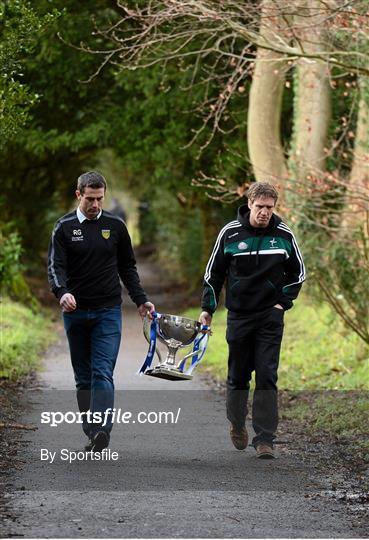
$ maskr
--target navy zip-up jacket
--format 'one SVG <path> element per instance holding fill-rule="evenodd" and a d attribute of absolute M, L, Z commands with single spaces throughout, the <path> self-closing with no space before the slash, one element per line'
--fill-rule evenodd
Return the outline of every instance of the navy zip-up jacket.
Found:
<path fill-rule="evenodd" d="M 148 301 L 146 295 L 140 283 L 130 237 L 126 227 L 122 219 L 105 211 L 101 215 L 97 220 L 85 220 L 80 224 L 75 210 L 59 219 L 56 223 L 52 235 L 49 247 L 48 262 L 48 277 L 51 289 L 59 300 L 67 292 L 73 294 L 79 309 L 95 309 L 111 307 L 121 303 L 121 279 L 134 303 L 138 306 Z"/>
<path fill-rule="evenodd" d="M 249 221 L 250 212 L 247 205 L 239 207 L 237 219 L 227 224 L 220 232 L 207 265 L 204 280 L 204 286 L 201 306 L 203 310 L 213 314 L 217 307 L 220 293 L 223 285 L 226 280 L 226 297 L 225 304 L 227 309 L 232 312 L 248 315 L 259 313 L 279 303 L 286 310 L 291 308 L 294 300 L 298 295 L 305 277 L 305 269 L 302 257 L 294 235 L 287 225 L 274 213 L 267 228 L 253 228 Z"/>

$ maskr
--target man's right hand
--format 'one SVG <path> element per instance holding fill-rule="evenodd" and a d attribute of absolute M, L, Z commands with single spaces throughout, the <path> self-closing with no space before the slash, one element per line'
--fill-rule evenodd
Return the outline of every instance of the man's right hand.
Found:
<path fill-rule="evenodd" d="M 73 295 L 69 293 L 65 293 L 60 299 L 60 306 L 62 307 L 62 311 L 65 312 L 70 312 L 75 310 L 77 306 L 75 299 Z"/>
<path fill-rule="evenodd" d="M 209 327 L 211 326 L 212 319 L 212 315 L 205 311 L 202 311 L 198 319 L 201 324 L 206 325 Z"/>

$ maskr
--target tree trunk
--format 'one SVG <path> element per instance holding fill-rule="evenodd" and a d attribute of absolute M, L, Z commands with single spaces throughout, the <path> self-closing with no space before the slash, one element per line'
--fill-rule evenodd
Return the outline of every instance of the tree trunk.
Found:
<path fill-rule="evenodd" d="M 254 73 L 249 96 L 248 123 L 248 149 L 256 181 L 268 180 L 280 182 L 287 177 L 287 171 L 281 139 L 280 128 L 282 101 L 287 65 L 287 60 L 284 55 L 270 50 L 258 48 Z M 262 2 L 260 34 L 264 41 L 274 43 L 277 35 L 287 27 L 282 15 L 275 16 L 276 2 L 265 0 Z"/>
<path fill-rule="evenodd" d="M 289 163 L 289 167 L 292 179 L 304 184 L 311 184 L 311 181 L 322 176 L 326 167 L 326 149 L 329 124 L 331 116 L 331 91 L 329 81 L 329 67 L 324 61 L 307 58 L 301 58 L 298 62 L 295 77 L 295 106 L 293 143 Z M 310 54 L 321 51 L 324 46 L 324 27 L 322 23 L 322 3 L 318 0 L 306 0 L 306 10 L 309 16 L 309 26 L 306 25 L 306 17 L 300 19 L 298 14 L 295 18 L 296 26 L 296 32 L 299 38 L 301 49 Z"/>
<path fill-rule="evenodd" d="M 349 181 L 347 187 L 346 205 L 343 223 L 345 227 L 350 227 L 356 224 L 364 224 L 365 216 L 369 211 L 368 199 L 369 183 L 369 80 L 363 78 L 359 80 L 359 101 L 354 150 L 354 156 Z"/>

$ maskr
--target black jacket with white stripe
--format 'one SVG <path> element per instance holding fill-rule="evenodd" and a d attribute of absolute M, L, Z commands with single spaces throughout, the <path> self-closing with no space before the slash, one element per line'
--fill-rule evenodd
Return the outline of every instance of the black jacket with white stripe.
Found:
<path fill-rule="evenodd" d="M 48 276 L 51 290 L 59 300 L 67 291 L 75 296 L 78 309 L 92 309 L 107 308 L 121 303 L 121 292 L 120 277 L 132 300 L 138 306 L 148 301 L 146 295 L 140 283 L 130 237 L 126 227 L 122 219 L 105 211 L 97 220 L 86 220 L 80 223 L 75 210 L 59 219 L 56 223 L 52 235 L 49 247 L 48 266 Z"/>
<path fill-rule="evenodd" d="M 273 214 L 268 226 L 264 228 L 255 228 L 250 225 L 249 218 L 250 213 L 247 204 L 239 207 L 237 219 L 227 224 L 220 232 L 206 268 L 201 308 L 211 314 L 216 310 L 220 293 L 223 285 L 226 280 L 226 296 L 225 305 L 229 311 L 246 315 L 259 313 L 279 303 L 286 310 L 291 308 L 305 278 L 305 269 L 302 257 L 295 238 L 292 232 L 279 216 Z"/>

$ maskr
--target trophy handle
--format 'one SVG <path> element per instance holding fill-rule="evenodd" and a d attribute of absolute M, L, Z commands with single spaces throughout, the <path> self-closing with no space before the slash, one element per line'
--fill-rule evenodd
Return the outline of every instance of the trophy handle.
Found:
<path fill-rule="evenodd" d="M 203 333 L 203 334 L 199 340 L 196 338 L 193 351 L 186 355 L 179 364 L 178 369 L 186 374 L 191 375 L 193 371 L 197 365 L 201 360 L 206 350 L 210 333 L 211 335 L 210 329 L 206 328 L 207 331 Z M 192 357 L 196 357 L 192 361 L 190 366 L 185 372 L 184 370 L 186 363 L 187 359 Z M 203 344 L 200 349 L 200 343 L 203 342 Z"/>
<path fill-rule="evenodd" d="M 198 354 L 198 351 L 193 351 L 189 353 L 183 357 L 182 362 L 186 361 L 187 359 L 192 357 L 196 354 Z"/>
<path fill-rule="evenodd" d="M 159 350 L 158 349 L 157 347 L 155 351 L 159 359 L 159 362 L 160 364 L 163 363 L 161 354 Z"/>

